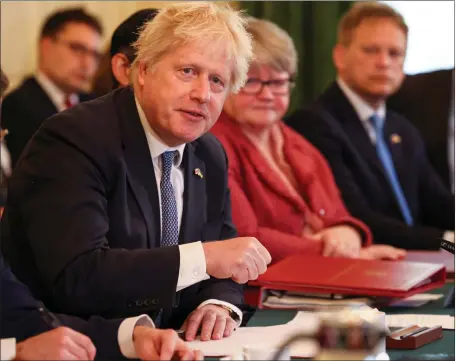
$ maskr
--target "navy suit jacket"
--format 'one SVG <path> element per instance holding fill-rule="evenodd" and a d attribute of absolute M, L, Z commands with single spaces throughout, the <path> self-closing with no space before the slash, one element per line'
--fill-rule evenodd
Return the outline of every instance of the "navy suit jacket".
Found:
<path fill-rule="evenodd" d="M 1 297 L 0 338 L 5 338 L 14 337 L 19 342 L 31 337 L 50 330 L 51 328 L 42 318 L 38 309 L 42 304 L 33 297 L 29 289 L 23 284 L 17 280 L 4 260 L 2 255 L 0 255 L 1 288 Z M 87 321 L 79 318 L 66 315 L 57 314 L 57 316 L 64 325 L 85 334 L 91 338 L 94 343 L 97 350 L 96 359 L 103 359 L 124 358 L 119 348 L 117 339 L 118 329 L 123 320 L 105 320 L 99 317 L 92 317 Z"/>
<path fill-rule="evenodd" d="M 430 161 L 447 187 L 451 190 L 450 183 L 451 182 L 448 154 L 449 121 L 451 106 L 451 97 L 454 97 L 454 68 L 407 76 L 398 92 L 388 99 L 388 107 L 396 111 L 407 118 L 420 132 L 424 140 Z"/>
<path fill-rule="evenodd" d="M 316 146 L 325 156 L 329 162 L 345 203 L 352 215 L 364 221 L 372 230 L 375 243 L 388 244 L 409 249 L 439 249 L 438 239 L 443 235 L 444 230 L 454 230 L 454 198 L 449 192 L 427 159 L 424 145 L 418 132 L 406 119 L 396 113 L 387 110 L 384 131 L 400 182 L 415 222 L 414 226 L 410 227 L 405 224 L 375 148 L 370 139 L 353 107 L 335 82 L 318 100 L 312 108 L 300 110 L 287 119 L 288 124 Z"/>
<path fill-rule="evenodd" d="M 30 77 L 25 79 L 20 86 L 5 97 L 2 104 L 1 128 L 8 129 L 9 134 L 5 138 L 8 149 L 11 155 L 13 168 L 18 160 L 27 143 L 35 132 L 44 121 L 51 116 L 57 113 L 58 111 L 54 104 L 47 94 L 38 83 L 34 77 Z M 92 98 L 89 94 L 79 94 L 80 101 L 86 101 Z"/>
<path fill-rule="evenodd" d="M 214 298 L 239 306 L 243 300 L 242 287 L 230 280 L 209 279 L 175 293 L 181 263 L 178 246 L 160 248 L 160 210 L 153 165 L 145 134 L 136 107 L 132 89 L 118 89 L 101 98 L 78 105 L 48 119 L 33 137 L 9 181 L 9 195 L 4 216 L 3 252 L 17 277 L 24 282 L 53 310 L 83 316 L 125 317 L 146 312 L 154 319 L 156 312 L 163 309 L 162 327 L 180 327 L 186 316 L 202 302 Z M 179 243 L 225 239 L 235 237 L 236 231 L 231 219 L 231 206 L 227 178 L 227 159 L 223 148 L 213 135 L 206 134 L 186 146 L 183 158 L 185 192 Z M 202 179 L 194 173 L 198 167 L 203 175 Z"/>

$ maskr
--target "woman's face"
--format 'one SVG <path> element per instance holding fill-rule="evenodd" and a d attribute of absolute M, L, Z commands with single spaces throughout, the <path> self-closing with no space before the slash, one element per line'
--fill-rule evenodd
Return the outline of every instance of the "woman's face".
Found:
<path fill-rule="evenodd" d="M 266 65 L 255 65 L 253 64 L 248 73 L 248 79 L 245 86 L 236 94 L 229 95 L 226 101 L 223 109 L 228 115 L 236 120 L 239 124 L 255 128 L 263 128 L 271 126 L 282 119 L 288 109 L 290 98 L 290 75 L 284 71 L 278 71 Z M 260 82 L 270 82 L 266 84 Z"/>

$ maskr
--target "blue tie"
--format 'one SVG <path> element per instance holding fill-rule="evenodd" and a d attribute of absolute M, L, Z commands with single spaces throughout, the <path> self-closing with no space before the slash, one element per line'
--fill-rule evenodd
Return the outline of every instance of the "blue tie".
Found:
<path fill-rule="evenodd" d="M 178 244 L 178 238 L 179 232 L 177 208 L 174 190 L 171 181 L 171 171 L 174 159 L 178 151 L 166 151 L 161 155 L 162 159 L 162 175 L 160 185 L 161 196 L 162 216 L 161 247 L 174 246 Z"/>
<path fill-rule="evenodd" d="M 376 136 L 376 147 L 377 153 L 382 163 L 391 187 L 404 219 L 408 225 L 413 225 L 413 219 L 401 186 L 397 177 L 393 161 L 383 134 L 383 119 L 376 114 L 374 114 L 368 119 L 374 127 Z"/>

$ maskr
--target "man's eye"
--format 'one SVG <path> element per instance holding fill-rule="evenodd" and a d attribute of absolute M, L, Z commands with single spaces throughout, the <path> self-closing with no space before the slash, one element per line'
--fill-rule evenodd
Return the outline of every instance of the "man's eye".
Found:
<path fill-rule="evenodd" d="M 214 84 L 219 85 L 223 85 L 223 84 L 222 80 L 218 77 L 214 76 L 214 78 L 213 76 L 211 80 Z"/>
<path fill-rule="evenodd" d="M 194 70 L 191 68 L 183 68 L 182 70 L 181 68 L 181 73 L 183 73 L 185 75 L 190 75 L 194 74 Z"/>

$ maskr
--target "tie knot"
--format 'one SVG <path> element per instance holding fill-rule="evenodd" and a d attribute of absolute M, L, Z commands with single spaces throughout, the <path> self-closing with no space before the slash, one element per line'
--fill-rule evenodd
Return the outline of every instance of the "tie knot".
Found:
<path fill-rule="evenodd" d="M 369 117 L 369 120 L 372 125 L 377 129 L 382 129 L 383 127 L 383 120 L 378 114 L 374 113 L 373 115 Z"/>
<path fill-rule="evenodd" d="M 174 159 L 177 154 L 177 151 L 167 151 L 163 153 L 162 153 L 161 157 L 162 157 L 163 168 L 163 172 L 165 173 L 169 173 L 173 164 Z"/>

